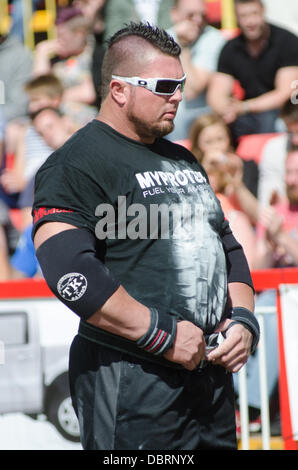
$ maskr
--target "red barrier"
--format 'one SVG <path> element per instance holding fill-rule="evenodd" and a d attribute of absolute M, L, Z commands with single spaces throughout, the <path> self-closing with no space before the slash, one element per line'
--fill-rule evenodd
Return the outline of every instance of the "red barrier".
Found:
<path fill-rule="evenodd" d="M 267 289 L 278 289 L 280 284 L 298 284 L 298 268 L 284 268 L 280 269 L 276 268 L 274 269 L 253 271 L 252 274 L 255 290 L 259 291 Z"/>
<path fill-rule="evenodd" d="M 255 290 L 260 291 L 267 289 L 276 289 L 277 293 L 277 306 L 278 328 L 279 364 L 279 393 L 282 435 L 284 442 L 285 450 L 298 450 L 298 442 L 294 440 L 293 435 L 290 406 L 285 351 L 283 328 L 282 320 L 281 299 L 279 289 L 280 284 L 298 284 L 298 268 L 285 268 L 283 269 L 276 269 L 260 271 L 256 271 L 252 273 Z"/>
<path fill-rule="evenodd" d="M 256 292 L 268 289 L 276 289 L 277 293 L 277 306 L 278 320 L 280 369 L 279 386 L 280 408 L 281 413 L 282 435 L 286 450 L 298 450 L 298 442 L 293 439 L 293 432 L 291 418 L 286 367 L 284 341 L 281 308 L 281 302 L 279 290 L 279 285 L 284 284 L 298 284 L 298 268 L 287 268 L 283 269 L 262 270 L 252 272 L 252 276 Z M 7 299 L 11 298 L 18 299 L 31 297 L 38 298 L 46 298 L 54 296 L 43 279 L 39 280 L 26 279 L 24 280 L 15 280 L 7 282 L 0 282 L 0 299 Z"/>
<path fill-rule="evenodd" d="M 7 299 L 12 298 L 16 299 L 32 297 L 37 298 L 44 298 L 53 297 L 54 295 L 49 288 L 43 279 L 36 280 L 34 279 L 23 279 L 21 280 L 14 280 L 10 281 L 0 282 L 0 298 Z"/>

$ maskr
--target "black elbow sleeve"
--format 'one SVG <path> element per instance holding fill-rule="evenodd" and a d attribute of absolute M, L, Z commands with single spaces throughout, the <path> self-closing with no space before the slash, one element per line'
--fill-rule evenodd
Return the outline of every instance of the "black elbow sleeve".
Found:
<path fill-rule="evenodd" d="M 50 289 L 57 297 L 60 300 L 83 319 L 86 320 L 100 308 L 106 301 L 119 287 L 119 283 L 96 255 L 96 240 L 90 232 L 84 229 L 70 229 L 59 233 L 51 237 L 47 240 L 37 249 L 36 254 L 38 260 L 45 279 Z"/>

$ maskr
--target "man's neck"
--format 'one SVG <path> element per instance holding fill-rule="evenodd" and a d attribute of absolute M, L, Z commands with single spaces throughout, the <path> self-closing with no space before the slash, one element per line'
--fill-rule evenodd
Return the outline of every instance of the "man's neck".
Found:
<path fill-rule="evenodd" d="M 270 28 L 268 24 L 265 24 L 264 27 L 262 34 L 258 39 L 254 40 L 248 40 L 246 37 L 246 43 L 249 54 L 253 57 L 258 57 L 265 48 L 268 42 L 268 41 L 270 34 Z"/>
<path fill-rule="evenodd" d="M 119 115 L 115 115 L 110 108 L 107 113 L 104 104 L 101 108 L 97 117 L 97 120 L 104 123 L 109 126 L 117 132 L 125 137 L 144 144 L 153 144 L 156 138 L 148 139 L 144 139 L 139 136 L 131 127 L 125 118 Z"/>

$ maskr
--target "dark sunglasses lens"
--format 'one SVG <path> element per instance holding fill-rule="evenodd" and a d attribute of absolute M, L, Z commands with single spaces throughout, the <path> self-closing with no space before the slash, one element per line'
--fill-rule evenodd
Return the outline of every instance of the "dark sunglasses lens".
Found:
<path fill-rule="evenodd" d="M 156 86 L 156 91 L 157 93 L 166 94 L 173 94 L 180 83 L 179 81 L 173 80 L 158 80 Z"/>

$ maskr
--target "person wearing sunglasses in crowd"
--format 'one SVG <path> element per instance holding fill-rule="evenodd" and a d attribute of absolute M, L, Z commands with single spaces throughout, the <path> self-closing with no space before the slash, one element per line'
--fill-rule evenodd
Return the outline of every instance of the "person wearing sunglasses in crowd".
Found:
<path fill-rule="evenodd" d="M 167 32 L 149 24 L 132 22 L 110 38 L 102 65 L 102 104 L 97 118 L 80 130 L 48 158 L 36 175 L 33 235 L 37 256 L 47 283 L 59 299 L 80 317 L 79 330 L 71 345 L 69 370 L 72 401 L 79 420 L 83 449 L 111 450 L 202 449 L 237 449 L 231 372 L 238 372 L 258 343 L 259 329 L 254 316 L 254 293 L 248 266 L 242 248 L 235 240 L 202 167 L 188 150 L 163 138 L 174 128 L 174 121 L 186 78 L 180 60 L 180 47 Z"/>

